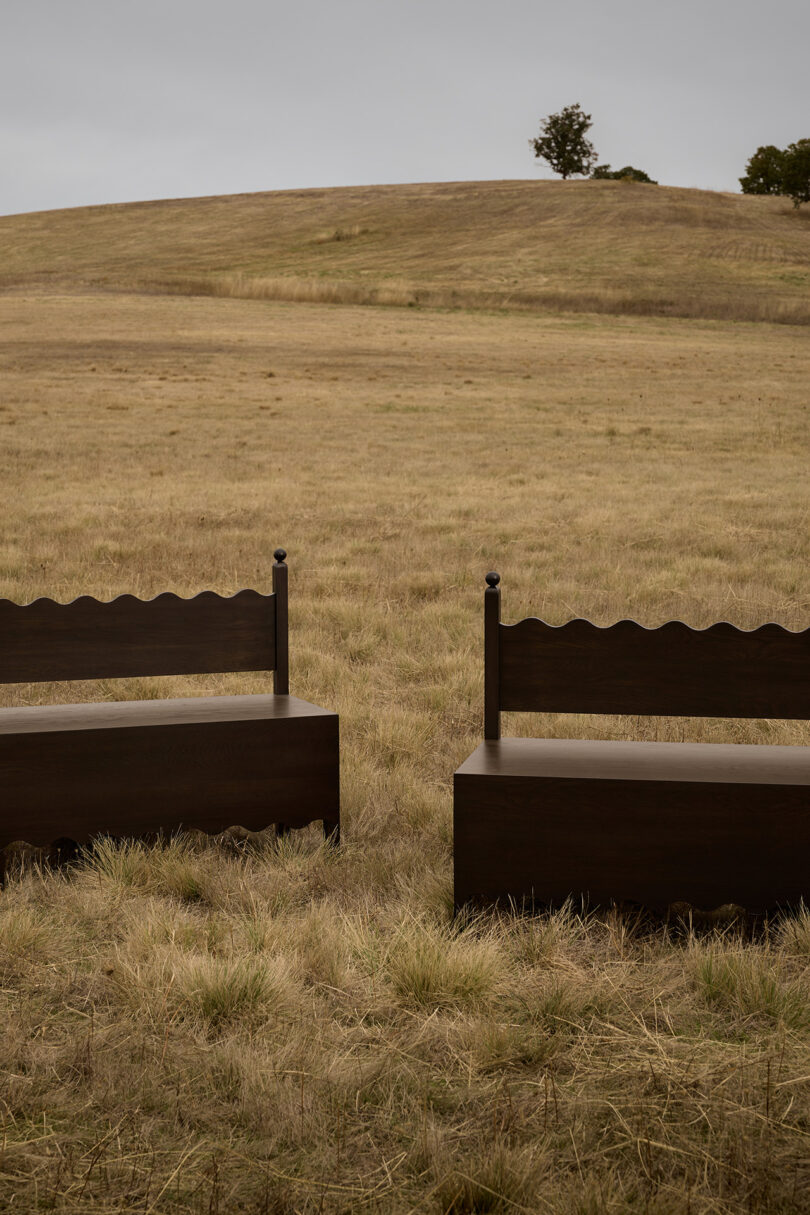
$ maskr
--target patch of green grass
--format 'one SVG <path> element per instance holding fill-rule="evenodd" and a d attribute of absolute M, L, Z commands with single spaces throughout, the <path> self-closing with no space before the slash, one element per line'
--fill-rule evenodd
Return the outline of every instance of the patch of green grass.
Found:
<path fill-rule="evenodd" d="M 213 1029 L 220 1029 L 226 1024 L 239 1021 L 258 1022 L 288 1009 L 288 980 L 286 967 L 276 959 L 260 959 L 253 957 L 222 958 L 202 955 L 183 958 L 174 970 L 168 1006 L 181 1018 L 198 1017 Z"/>
<path fill-rule="evenodd" d="M 396 994 L 405 1002 L 434 1008 L 473 1005 L 492 996 L 498 988 L 504 974 L 504 958 L 496 942 L 492 937 L 469 932 L 454 936 L 441 926 L 414 919 L 404 921 L 392 941 L 388 955 L 387 972 Z"/>
<path fill-rule="evenodd" d="M 719 946 L 701 952 L 694 958 L 694 975 L 699 992 L 709 1006 L 739 1018 L 762 1018 L 783 1024 L 793 1029 L 800 1029 L 810 1025 L 810 1007 L 807 989 L 787 976 L 783 961 L 759 950 L 753 951 L 742 945 L 730 948 Z"/>

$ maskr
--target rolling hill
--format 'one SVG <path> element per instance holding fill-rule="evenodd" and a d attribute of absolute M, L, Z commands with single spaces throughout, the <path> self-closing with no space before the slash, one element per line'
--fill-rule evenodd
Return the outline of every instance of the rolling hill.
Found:
<path fill-rule="evenodd" d="M 578 311 L 810 323 L 810 210 L 795 211 L 788 200 L 608 181 L 543 182 L 503 181 L 298 190 L 81 208 L 0 217 L 0 288 L 111 289 L 335 302 Z"/>

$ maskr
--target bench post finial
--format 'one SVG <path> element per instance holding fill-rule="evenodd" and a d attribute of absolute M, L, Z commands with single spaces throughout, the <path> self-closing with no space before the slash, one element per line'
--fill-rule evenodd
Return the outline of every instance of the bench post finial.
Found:
<path fill-rule="evenodd" d="M 499 584 L 501 575 L 493 571 L 486 574 L 487 587 L 484 597 L 484 639 L 485 661 L 484 728 L 484 737 L 488 740 L 496 740 L 500 738 L 500 592 Z"/>
<path fill-rule="evenodd" d="M 274 694 L 289 694 L 288 618 L 288 568 L 286 562 L 287 552 L 282 548 L 277 548 L 274 553 L 275 562 L 272 571 L 272 586 L 275 597 L 276 639 L 276 657 L 274 673 Z"/>

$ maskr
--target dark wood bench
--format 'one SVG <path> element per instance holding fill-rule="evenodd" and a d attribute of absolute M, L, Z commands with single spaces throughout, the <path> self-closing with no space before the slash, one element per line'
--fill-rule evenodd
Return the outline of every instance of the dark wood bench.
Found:
<path fill-rule="evenodd" d="M 97 835 L 132 836 L 166 835 L 185 828 L 217 833 L 233 825 L 256 831 L 275 824 L 279 832 L 322 819 L 326 835 L 339 840 L 338 715 L 289 695 L 286 552 L 276 550 L 271 595 L 245 589 L 228 598 L 206 591 L 186 601 L 168 592 L 146 603 L 127 594 L 105 604 L 87 596 L 63 605 L 44 598 L 26 605 L 0 600 L 0 683 L 10 683 L 273 670 L 274 693 L 54 705 L 0 709 L 0 850 L 18 839 L 47 849 L 58 839 L 83 844 Z"/>
<path fill-rule="evenodd" d="M 810 898 L 810 746 L 614 741 L 500 737 L 501 711 L 794 719 L 810 719 L 810 629 L 795 633 L 770 623 L 746 633 L 725 622 L 697 631 L 676 620 L 651 630 L 627 619 L 604 629 L 579 618 L 557 627 L 529 618 L 512 625 L 501 624 L 499 576 L 491 572 L 485 594 L 485 740 L 454 774 L 455 903 L 514 899 L 520 905 L 555 906 L 570 896 L 595 904 L 636 903 L 662 912 L 678 901 L 706 911 L 731 902 L 755 914 Z"/>

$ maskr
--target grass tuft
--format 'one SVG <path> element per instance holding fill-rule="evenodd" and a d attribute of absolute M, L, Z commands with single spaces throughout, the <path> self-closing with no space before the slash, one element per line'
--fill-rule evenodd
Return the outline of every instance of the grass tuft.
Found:
<path fill-rule="evenodd" d="M 538 1195 L 545 1179 L 548 1163 L 541 1145 L 515 1148 L 502 1143 L 493 1143 L 482 1140 L 480 1151 L 450 1170 L 439 1182 L 436 1192 L 439 1210 L 449 1215 L 494 1215 L 509 1212 L 522 1212 L 528 1215 L 540 1209 L 547 1209 L 545 1203 L 538 1209 Z"/>
<path fill-rule="evenodd" d="M 190 956 L 181 960 L 172 972 L 172 985 L 168 1005 L 181 1019 L 190 1016 L 200 1018 L 214 1030 L 241 1020 L 255 1023 L 285 1011 L 289 1006 L 289 980 L 286 965 L 280 959 L 224 958 L 205 956 Z"/>
<path fill-rule="evenodd" d="M 437 1008 L 444 1007 L 474 1005 L 493 996 L 499 988 L 505 972 L 504 959 L 496 941 L 491 935 L 468 932 L 455 936 L 443 926 L 414 918 L 405 920 L 400 926 L 389 948 L 387 971 L 398 998 L 409 1003 Z"/>
<path fill-rule="evenodd" d="M 26 973 L 48 963 L 53 956 L 59 952 L 59 933 L 49 914 L 44 909 L 24 904 L 18 905 L 7 900 L 4 905 L 0 904 L 0 981 L 17 982 Z"/>
<path fill-rule="evenodd" d="M 768 950 L 751 950 L 743 944 L 710 946 L 708 950 L 701 950 L 693 959 L 694 973 L 699 992 L 708 1005 L 740 1018 L 767 1018 L 797 1030 L 810 1025 L 807 988 L 789 979 L 783 958 L 771 956 Z"/>

